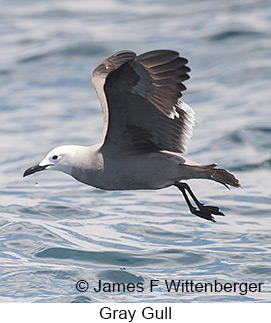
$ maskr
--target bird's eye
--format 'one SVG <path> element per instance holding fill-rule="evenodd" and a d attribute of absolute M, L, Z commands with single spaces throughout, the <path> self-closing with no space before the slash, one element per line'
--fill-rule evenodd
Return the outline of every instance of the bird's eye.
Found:
<path fill-rule="evenodd" d="M 58 157 L 59 156 L 55 155 L 51 158 L 54 160 L 58 159 Z"/>

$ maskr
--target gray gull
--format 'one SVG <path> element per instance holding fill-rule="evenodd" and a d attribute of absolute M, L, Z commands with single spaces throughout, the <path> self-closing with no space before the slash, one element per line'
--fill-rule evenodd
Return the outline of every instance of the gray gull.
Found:
<path fill-rule="evenodd" d="M 49 152 L 40 163 L 25 170 L 23 177 L 44 170 L 56 170 L 66 173 L 81 182 L 103 190 L 155 190 L 173 186 L 177 187 L 182 193 L 191 213 L 208 220 L 215 221 L 213 215 L 224 215 L 218 207 L 205 205 L 198 200 L 187 183 L 181 182 L 192 178 L 213 180 L 226 186 L 241 187 L 238 179 L 226 169 L 217 168 L 217 164 L 201 165 L 182 157 L 177 153 L 185 153 L 187 144 L 192 135 L 194 123 L 194 110 L 179 99 L 186 88 L 183 84 L 189 77 L 190 68 L 186 65 L 188 60 L 179 56 L 178 52 L 167 50 L 155 50 L 137 56 L 134 52 L 123 50 L 105 59 L 94 71 L 92 81 L 102 107 L 104 120 L 103 138 L 101 143 L 91 146 L 66 145 L 58 147 Z"/>

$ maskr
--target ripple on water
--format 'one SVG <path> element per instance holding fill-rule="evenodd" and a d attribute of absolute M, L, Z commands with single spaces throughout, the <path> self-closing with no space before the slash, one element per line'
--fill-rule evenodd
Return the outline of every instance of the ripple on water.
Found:
<path fill-rule="evenodd" d="M 143 254 L 135 254 L 126 252 L 108 251 L 99 252 L 93 251 L 86 251 L 63 248 L 47 248 L 36 253 L 35 258 L 62 259 L 84 262 L 88 262 L 96 264 L 100 264 L 115 265 L 123 267 L 130 266 L 128 267 L 150 266 L 154 264 L 158 264 L 161 266 L 166 266 L 170 261 L 172 266 L 178 266 L 182 267 L 193 266 L 198 266 L 210 263 L 213 261 L 211 257 L 205 255 L 199 252 L 194 252 L 183 250 L 173 249 L 155 252 L 151 254 L 147 253 Z"/>
<path fill-rule="evenodd" d="M 0 206 L 1 213 L 10 214 L 10 215 L 19 214 L 21 219 L 30 219 L 28 220 L 35 219 L 53 220 L 68 219 L 74 219 L 84 217 L 82 218 L 97 216 L 98 212 L 94 210 L 81 207 L 77 205 L 72 207 L 71 205 L 67 206 L 66 203 L 44 203 L 42 202 L 34 206 L 25 206 L 13 204 L 6 206 Z"/>
<path fill-rule="evenodd" d="M 148 266 L 162 261 L 158 259 L 148 255 L 144 257 L 141 255 L 134 255 L 130 253 L 123 252 L 109 251 L 98 252 L 94 251 L 87 251 L 77 250 L 65 248 L 47 248 L 44 250 L 40 251 L 35 254 L 35 257 L 39 258 L 43 258 L 64 259 L 76 261 L 105 264 L 111 265 L 115 265 L 123 267 L 128 266 L 136 267 L 139 266 Z"/>
<path fill-rule="evenodd" d="M 258 278 L 263 278 L 267 279 L 269 276 L 269 281 L 271 278 L 271 265 L 269 264 L 257 264 L 259 265 L 254 264 L 252 265 L 240 266 L 239 270 L 238 271 L 239 275 L 245 277 L 255 278 L 260 279 Z"/>
<path fill-rule="evenodd" d="M 209 37 L 209 41 L 210 40 L 214 42 L 223 41 L 230 39 L 237 38 L 238 40 L 241 38 L 247 38 L 261 36 L 262 34 L 262 33 L 251 30 L 231 29 L 233 30 L 222 31 L 218 33 L 216 33 Z"/>
<path fill-rule="evenodd" d="M 82 44 L 78 44 L 75 46 L 65 46 L 64 48 L 50 51 L 46 53 L 42 53 L 28 56 L 20 59 L 18 63 L 24 64 L 29 63 L 29 64 L 33 62 L 38 60 L 42 61 L 46 59 L 51 57 L 58 56 L 62 57 L 64 56 L 69 57 L 69 56 L 73 57 L 74 56 L 79 58 L 82 57 L 91 57 L 94 55 L 98 55 L 96 54 L 102 55 L 107 53 L 104 47 L 98 45 L 94 43 L 84 43 Z"/>
<path fill-rule="evenodd" d="M 144 280 L 143 276 L 134 274 L 135 273 L 128 272 L 128 271 L 124 269 L 121 269 L 117 270 L 108 270 L 100 271 L 98 275 L 97 276 L 98 279 L 108 281 L 114 282 L 131 283 L 137 284 L 138 283 L 142 283 L 145 281 Z"/>
<path fill-rule="evenodd" d="M 75 296 L 77 297 L 73 297 L 70 301 L 70 299 L 67 300 L 67 302 L 76 303 L 90 303 L 95 302 L 95 298 L 94 300 L 91 298 L 87 296 Z M 62 299 L 60 302 L 62 303 L 66 301 Z"/>

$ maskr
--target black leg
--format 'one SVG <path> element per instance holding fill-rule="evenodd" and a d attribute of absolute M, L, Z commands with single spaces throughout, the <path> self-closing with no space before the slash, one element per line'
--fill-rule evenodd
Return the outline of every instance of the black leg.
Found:
<path fill-rule="evenodd" d="M 174 185 L 181 191 L 183 195 L 191 213 L 196 215 L 207 220 L 209 220 L 215 222 L 215 218 L 211 215 L 220 215 L 224 216 L 224 214 L 220 211 L 218 207 L 214 206 L 210 206 L 206 205 L 206 206 L 198 200 L 191 189 L 188 184 L 179 182 L 176 182 Z M 193 206 L 189 199 L 189 198 L 187 194 L 188 193 L 195 203 L 197 207 L 197 208 Z"/>

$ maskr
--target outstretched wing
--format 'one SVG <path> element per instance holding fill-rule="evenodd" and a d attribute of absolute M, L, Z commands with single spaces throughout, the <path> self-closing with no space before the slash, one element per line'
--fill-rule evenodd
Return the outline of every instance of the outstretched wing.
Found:
<path fill-rule="evenodd" d="M 191 70 L 185 65 L 188 63 L 187 59 L 180 57 L 177 52 L 166 50 L 156 50 L 138 56 L 130 51 L 121 51 L 104 60 L 93 72 L 93 83 L 102 106 L 104 115 L 104 146 L 132 150 L 148 151 L 163 150 L 185 153 L 187 142 L 192 135 L 192 130 L 194 123 L 194 112 L 189 106 L 179 100 L 182 91 L 186 89 L 182 82 L 189 78 L 187 73 Z"/>

